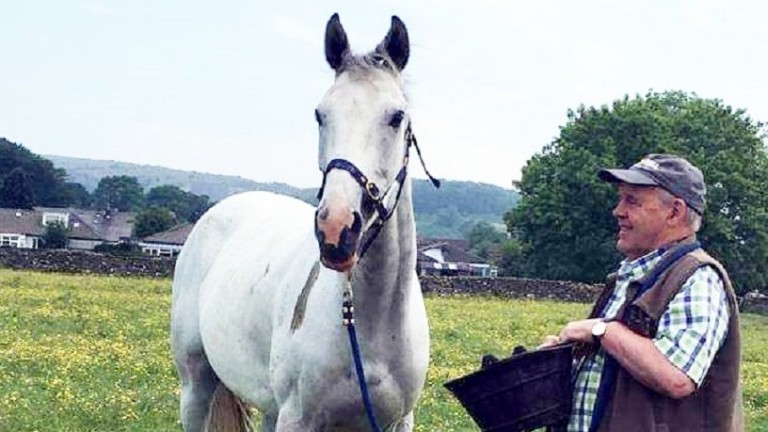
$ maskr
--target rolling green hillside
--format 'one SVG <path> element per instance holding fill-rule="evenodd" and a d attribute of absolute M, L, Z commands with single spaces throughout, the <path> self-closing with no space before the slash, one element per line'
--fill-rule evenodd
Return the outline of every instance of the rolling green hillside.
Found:
<path fill-rule="evenodd" d="M 207 195 L 213 201 L 218 201 L 232 194 L 252 190 L 264 190 L 303 198 L 301 189 L 282 183 L 260 183 L 240 177 L 179 170 L 156 166 L 135 164 L 116 161 L 96 160 L 45 155 L 56 167 L 65 169 L 70 181 L 78 182 L 91 192 L 95 189 L 100 179 L 107 176 L 114 176 L 123 175 L 136 177 L 146 191 L 154 187 L 162 185 L 172 185 L 177 186 L 186 191 L 201 195 Z"/>
<path fill-rule="evenodd" d="M 422 237 L 462 238 L 477 222 L 484 221 L 503 229 L 503 214 L 515 205 L 519 197 L 515 191 L 488 184 L 460 181 L 442 181 L 441 189 L 435 189 L 427 180 L 415 179 L 413 183 L 417 231 Z M 239 177 L 178 170 L 161 167 L 113 161 L 95 160 L 45 155 L 56 167 L 65 169 L 70 181 L 79 182 L 92 192 L 102 177 L 120 175 L 135 176 L 146 190 L 159 185 L 174 185 L 198 195 L 207 194 L 213 202 L 228 196 L 240 192 L 252 190 L 264 190 L 296 197 L 314 204 L 317 188 L 299 188 L 282 183 L 261 183 Z"/>

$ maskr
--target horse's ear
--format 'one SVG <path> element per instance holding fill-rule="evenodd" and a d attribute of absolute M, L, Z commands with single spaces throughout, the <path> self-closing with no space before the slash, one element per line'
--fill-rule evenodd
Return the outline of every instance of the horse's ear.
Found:
<path fill-rule="evenodd" d="M 377 51 L 387 54 L 392 60 L 399 70 L 403 70 L 407 63 L 409 58 L 409 39 L 406 27 L 402 21 L 396 16 L 392 16 L 391 26 L 389 31 L 382 42 L 378 45 Z"/>
<path fill-rule="evenodd" d="M 331 67 L 336 71 L 342 65 L 343 59 L 349 52 L 349 45 L 347 36 L 340 22 L 338 14 L 334 13 L 327 23 L 325 38 L 325 53 L 326 59 Z"/>

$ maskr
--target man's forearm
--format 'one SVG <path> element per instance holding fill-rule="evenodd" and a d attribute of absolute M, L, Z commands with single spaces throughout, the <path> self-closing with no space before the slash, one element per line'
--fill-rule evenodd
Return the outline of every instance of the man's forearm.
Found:
<path fill-rule="evenodd" d="M 651 339 L 638 335 L 619 322 L 610 322 L 605 335 L 601 340 L 604 349 L 616 359 L 621 365 L 626 370 L 636 379 L 644 385 L 650 388 L 673 398 L 681 398 L 689 395 L 696 389 L 692 380 L 682 371 L 674 365 L 656 348 Z"/>

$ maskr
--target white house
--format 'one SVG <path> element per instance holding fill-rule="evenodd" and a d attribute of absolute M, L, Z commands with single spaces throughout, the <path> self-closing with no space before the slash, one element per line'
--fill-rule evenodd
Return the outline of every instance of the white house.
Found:
<path fill-rule="evenodd" d="M 418 239 L 418 248 L 417 267 L 420 275 L 445 275 L 449 276 L 460 275 L 465 275 L 487 277 L 498 277 L 498 268 L 480 257 L 468 252 L 468 246 L 465 241 L 453 239 Z"/>
<path fill-rule="evenodd" d="M 89 250 L 102 243 L 116 243 L 130 239 L 135 215 L 131 212 L 101 211 L 77 209 L 73 208 L 56 208 L 36 207 L 31 210 L 0 208 L 0 247 L 37 248 L 42 245 L 42 239 L 46 231 L 47 224 L 55 222 L 62 222 L 69 230 L 67 247 L 73 249 L 84 249 Z"/>
<path fill-rule="evenodd" d="M 39 244 L 39 240 L 45 229 L 38 229 L 36 221 L 36 216 L 35 211 L 7 209 L 0 209 L 0 247 L 33 248 L 37 248 Z"/>
<path fill-rule="evenodd" d="M 156 256 L 176 256 L 180 252 L 182 247 L 195 224 L 184 224 L 172 228 L 166 231 L 154 234 L 143 239 L 138 243 L 144 253 Z"/>

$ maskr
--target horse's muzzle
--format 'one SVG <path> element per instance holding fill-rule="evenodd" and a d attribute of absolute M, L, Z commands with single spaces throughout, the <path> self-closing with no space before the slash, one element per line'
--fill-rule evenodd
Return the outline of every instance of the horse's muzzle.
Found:
<path fill-rule="evenodd" d="M 360 213 L 356 211 L 335 212 L 325 207 L 320 207 L 316 213 L 315 218 L 315 233 L 320 250 L 320 256 L 322 264 L 333 270 L 341 272 L 347 272 L 354 266 L 357 260 L 357 249 L 362 229 L 362 219 Z"/>

